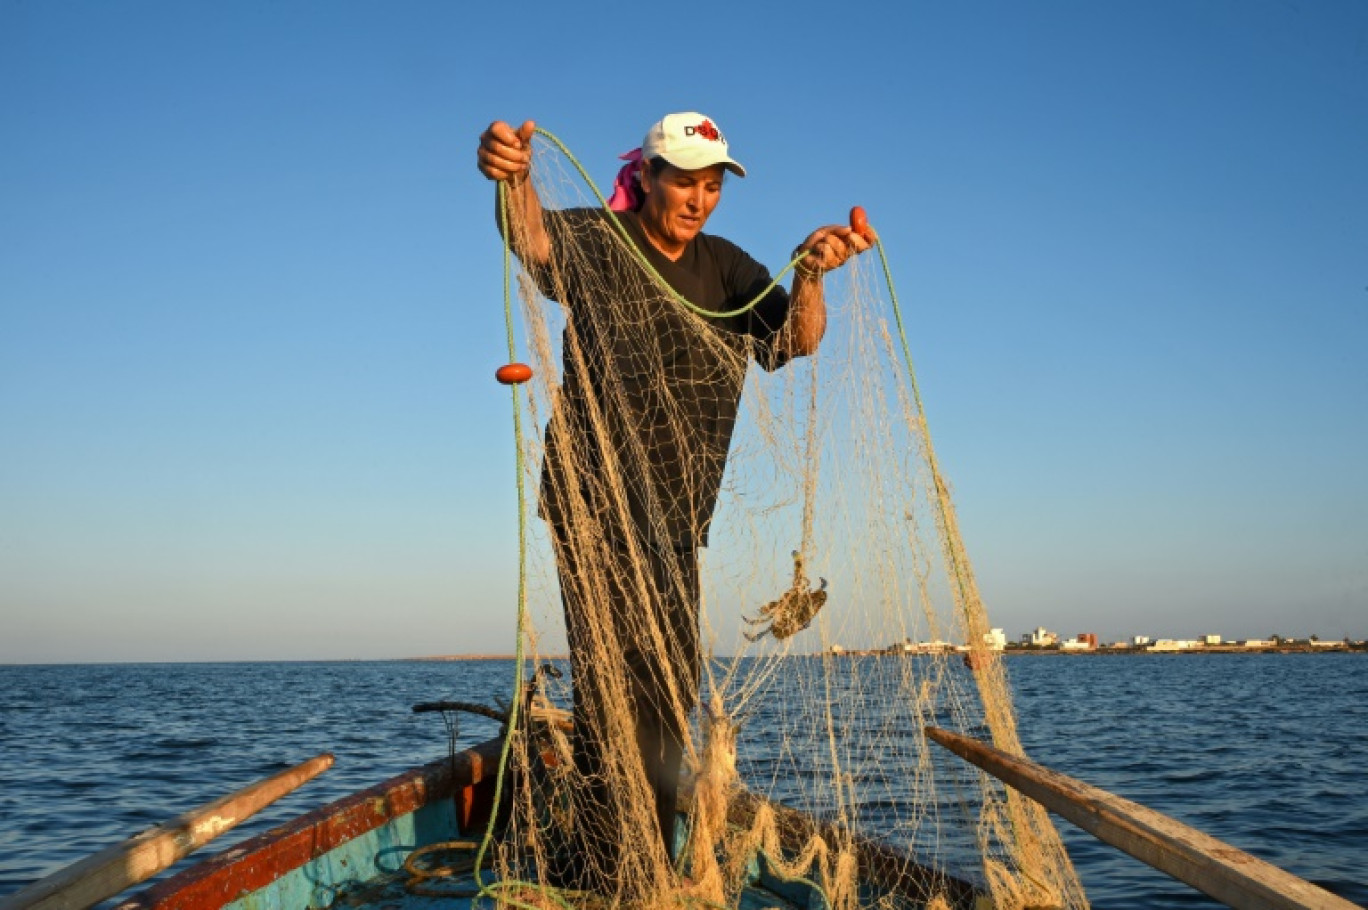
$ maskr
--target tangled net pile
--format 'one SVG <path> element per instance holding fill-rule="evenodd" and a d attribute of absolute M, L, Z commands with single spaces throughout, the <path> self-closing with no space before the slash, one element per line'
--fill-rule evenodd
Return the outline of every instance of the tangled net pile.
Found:
<path fill-rule="evenodd" d="M 507 901 L 523 907 L 560 904 L 544 873 L 578 819 L 586 817 L 585 795 L 611 793 L 620 841 L 618 901 L 635 906 L 735 906 L 758 856 L 771 874 L 812 883 L 835 910 L 869 905 L 860 887 L 860 845 L 875 841 L 905 850 L 927 866 L 969 880 L 999 908 L 1086 907 L 1086 899 L 1052 824 L 1041 809 L 927 741 L 921 730 L 931 724 L 982 738 L 1011 753 L 1021 754 L 1003 662 L 987 650 L 989 627 L 956 522 L 948 487 L 935 459 L 881 248 L 824 278 L 830 327 L 818 353 L 769 372 L 738 356 L 731 374 L 690 376 L 657 355 L 668 332 L 688 346 L 719 345 L 718 333 L 645 268 L 608 299 L 647 301 L 602 314 L 605 325 L 633 346 L 632 358 L 595 358 L 585 331 L 539 290 L 585 280 L 571 261 L 533 278 L 515 264 L 509 286 L 524 329 L 521 339 L 510 322 L 510 351 L 534 367 L 534 380 L 515 391 L 525 562 L 519 666 L 554 660 L 568 648 L 551 533 L 539 494 L 545 445 L 558 446 L 571 489 L 595 484 L 593 496 L 567 495 L 576 559 L 572 574 L 593 616 L 579 645 L 598 668 L 611 749 L 593 781 L 576 769 L 569 739 L 555 724 L 515 723 L 507 758 L 518 787 L 507 835 L 489 849 Z M 645 569 L 644 553 L 615 553 L 607 525 L 627 515 L 649 527 L 666 527 L 681 504 L 640 495 L 639 487 L 661 458 L 702 459 L 710 453 L 687 399 L 745 384 L 709 545 L 698 553 L 703 677 L 699 711 L 668 685 L 669 706 L 685 736 L 687 823 L 674 861 L 660 846 L 653 794 L 634 748 L 625 643 L 669 662 L 681 643 L 647 608 L 630 617 L 593 614 L 593 605 L 624 589 L 645 604 L 666 588 L 689 589 L 689 566 L 666 558 L 664 573 Z M 686 444 L 669 453 L 651 452 L 646 430 L 625 441 L 602 412 L 587 414 L 589 446 L 560 429 L 565 360 L 599 372 L 606 408 L 637 407 L 636 419 L 673 422 Z M 557 140 L 539 135 L 532 178 L 546 209 L 602 205 Z M 966 901 L 931 877 L 916 900 L 879 906 L 963 906 Z M 572 679 L 541 678 L 545 703 L 570 705 Z M 970 652 L 908 652 L 905 642 L 967 643 Z M 802 830 L 776 804 L 803 812 L 822 822 Z M 603 241 L 628 248 L 624 238 L 606 226 Z"/>

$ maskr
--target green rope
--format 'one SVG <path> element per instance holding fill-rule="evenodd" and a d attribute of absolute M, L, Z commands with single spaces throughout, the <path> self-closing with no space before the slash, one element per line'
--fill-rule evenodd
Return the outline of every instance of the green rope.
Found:
<path fill-rule="evenodd" d="M 485 886 L 482 875 L 483 861 L 493 838 L 511 746 L 520 719 L 522 676 L 524 662 L 523 633 L 526 609 L 526 569 L 527 555 L 524 469 L 521 422 L 521 403 L 518 383 L 510 387 L 513 414 L 518 512 L 518 602 L 513 696 L 511 700 L 506 733 L 500 756 L 492 811 L 475 860 L 474 877 L 482 895 L 488 893 L 491 886 Z M 509 362 L 516 360 L 516 346 L 513 325 L 511 282 L 511 248 L 507 240 L 507 188 L 501 180 L 498 184 L 501 230 L 505 238 L 504 251 L 504 304 Z"/>
<path fill-rule="evenodd" d="M 885 281 L 889 291 L 891 306 L 897 327 L 917 417 L 921 420 L 921 436 L 925 439 L 928 470 L 937 492 L 936 503 L 942 526 L 948 533 L 950 525 L 943 498 L 944 482 L 939 468 L 926 419 L 909 345 L 891 271 L 881 238 L 875 240 Z M 947 555 L 960 595 L 960 603 L 965 606 L 967 613 L 968 597 L 966 567 L 961 565 L 955 546 L 947 546 Z"/>
<path fill-rule="evenodd" d="M 717 312 L 699 307 L 677 292 L 659 273 L 627 232 L 616 212 L 612 210 L 587 171 L 558 137 L 543 128 L 537 127 L 534 131 L 541 135 L 556 147 L 576 169 L 586 184 L 592 191 L 614 227 L 635 254 L 639 262 L 662 287 L 668 290 L 675 301 L 697 315 L 712 318 L 724 318 L 743 314 L 754 308 L 778 285 L 781 279 L 811 253 L 806 250 L 789 262 L 755 298 L 734 310 Z"/>

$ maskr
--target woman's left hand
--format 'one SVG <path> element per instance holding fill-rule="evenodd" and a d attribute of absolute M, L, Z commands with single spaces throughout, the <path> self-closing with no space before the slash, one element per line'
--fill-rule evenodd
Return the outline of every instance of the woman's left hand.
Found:
<path fill-rule="evenodd" d="M 848 225 L 830 225 L 818 229 L 810 234 L 793 253 L 795 257 L 805 250 L 809 252 L 798 265 L 799 270 L 815 270 L 823 272 L 841 267 L 853 256 L 866 251 L 872 247 L 871 240 L 855 232 Z"/>

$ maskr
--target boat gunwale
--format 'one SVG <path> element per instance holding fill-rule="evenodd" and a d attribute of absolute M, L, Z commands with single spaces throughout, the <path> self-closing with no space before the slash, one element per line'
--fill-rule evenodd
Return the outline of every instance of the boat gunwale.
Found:
<path fill-rule="evenodd" d="M 305 813 L 196 864 L 116 904 L 112 910 L 217 910 L 274 882 L 336 848 L 415 811 L 483 783 L 493 784 L 504 739 L 498 737 L 417 767 Z M 469 819 L 473 810 L 477 810 L 472 793 L 456 808 Z"/>

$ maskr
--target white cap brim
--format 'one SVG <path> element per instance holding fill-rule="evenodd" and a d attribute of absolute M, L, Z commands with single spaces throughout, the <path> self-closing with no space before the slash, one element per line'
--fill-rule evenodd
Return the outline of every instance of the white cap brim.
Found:
<path fill-rule="evenodd" d="M 746 177 L 746 170 L 742 165 L 725 154 L 720 155 L 711 149 L 683 149 L 663 153 L 659 156 L 672 165 L 683 170 L 697 170 L 721 164 L 739 177 Z"/>

